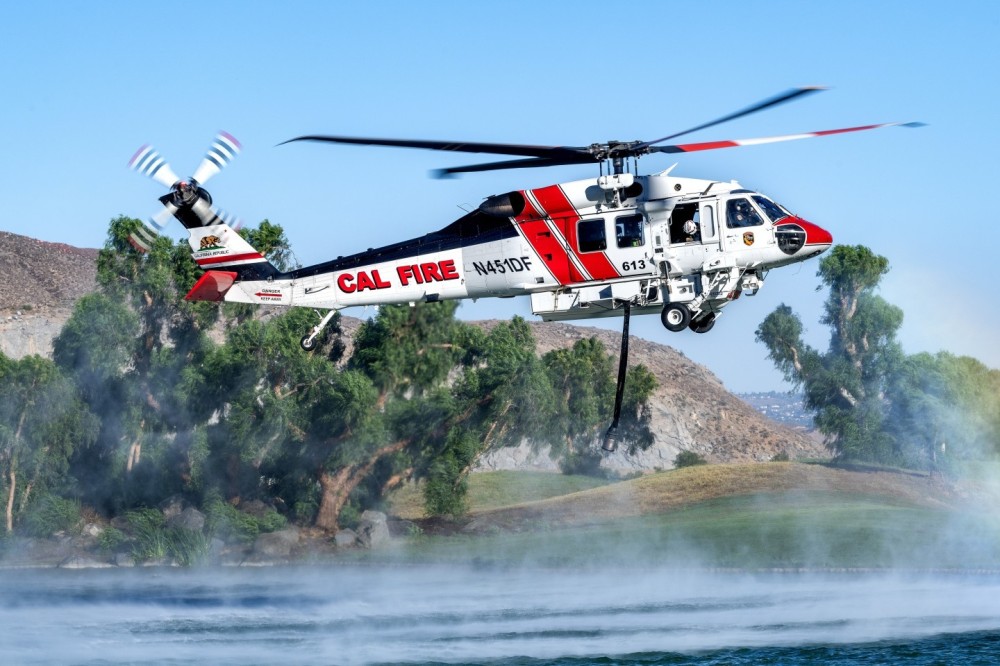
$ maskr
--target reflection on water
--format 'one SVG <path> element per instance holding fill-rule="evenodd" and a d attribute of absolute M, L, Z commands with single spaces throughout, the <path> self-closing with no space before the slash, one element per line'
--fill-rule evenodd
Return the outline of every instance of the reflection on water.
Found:
<path fill-rule="evenodd" d="M 599 571 L 468 569 L 449 567 L 344 567 L 204 570 L 0 571 L 0 662 L 23 664 L 118 664 L 136 662 L 187 664 L 454 662 L 530 663 L 536 660 L 586 664 L 609 654 L 624 663 L 751 663 L 769 659 L 782 663 L 856 663 L 853 652 L 893 661 L 911 653 L 952 662 L 956 648 L 966 655 L 993 654 L 1000 645 L 1000 578 L 984 576 L 756 575 L 634 570 L 622 561 Z"/>

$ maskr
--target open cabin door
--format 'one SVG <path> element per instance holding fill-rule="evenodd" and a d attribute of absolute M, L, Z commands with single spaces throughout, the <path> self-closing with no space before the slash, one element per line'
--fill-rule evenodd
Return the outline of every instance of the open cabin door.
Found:
<path fill-rule="evenodd" d="M 673 209 L 667 222 L 658 225 L 656 241 L 664 244 L 664 259 L 670 263 L 670 273 L 687 273 L 699 270 L 703 264 L 713 258 L 720 250 L 720 237 L 716 199 L 679 203 Z"/>

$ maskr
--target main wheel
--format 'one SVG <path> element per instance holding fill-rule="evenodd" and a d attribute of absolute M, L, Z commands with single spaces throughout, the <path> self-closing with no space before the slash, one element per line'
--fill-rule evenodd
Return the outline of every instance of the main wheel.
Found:
<path fill-rule="evenodd" d="M 691 318 L 690 309 L 682 303 L 670 303 L 666 305 L 661 313 L 661 321 L 664 327 L 673 332 L 677 332 L 681 331 L 689 325 Z"/>
<path fill-rule="evenodd" d="M 696 333 L 706 333 L 713 328 L 716 320 L 716 316 L 714 313 L 710 313 L 691 320 L 689 328 Z"/>
<path fill-rule="evenodd" d="M 303 349 L 307 352 L 311 352 L 316 348 L 317 344 L 316 339 L 309 335 L 307 335 L 300 340 L 300 344 Z"/>

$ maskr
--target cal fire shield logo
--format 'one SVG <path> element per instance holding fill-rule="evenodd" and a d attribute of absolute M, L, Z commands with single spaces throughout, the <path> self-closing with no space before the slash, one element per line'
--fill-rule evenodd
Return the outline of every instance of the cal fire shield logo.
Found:
<path fill-rule="evenodd" d="M 754 232 L 744 232 L 743 237 L 743 241 L 745 245 L 749 246 L 753 245 L 754 241 Z"/>

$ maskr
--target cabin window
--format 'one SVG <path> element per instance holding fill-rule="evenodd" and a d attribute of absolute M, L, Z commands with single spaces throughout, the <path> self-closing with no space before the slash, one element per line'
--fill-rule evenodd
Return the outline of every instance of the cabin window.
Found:
<path fill-rule="evenodd" d="M 788 212 L 781 208 L 779 205 L 767 198 L 756 194 L 753 199 L 765 214 L 772 222 L 776 222 L 788 216 Z"/>
<path fill-rule="evenodd" d="M 764 221 L 754 208 L 748 199 L 742 198 L 728 200 L 727 207 L 727 226 L 730 228 L 739 228 L 763 225 Z"/>
<path fill-rule="evenodd" d="M 636 247 L 644 246 L 643 216 L 639 214 L 632 215 L 617 217 L 615 220 L 615 225 L 617 245 L 619 248 Z"/>
<path fill-rule="evenodd" d="M 714 211 L 713 206 L 709 204 L 706 204 L 701 206 L 701 213 L 700 230 L 703 239 L 713 239 L 716 235 L 716 231 L 714 217 Z"/>
<path fill-rule="evenodd" d="M 607 249 L 605 221 L 602 217 L 597 219 L 581 220 L 578 224 L 577 232 L 579 252 L 587 252 L 602 251 Z"/>

